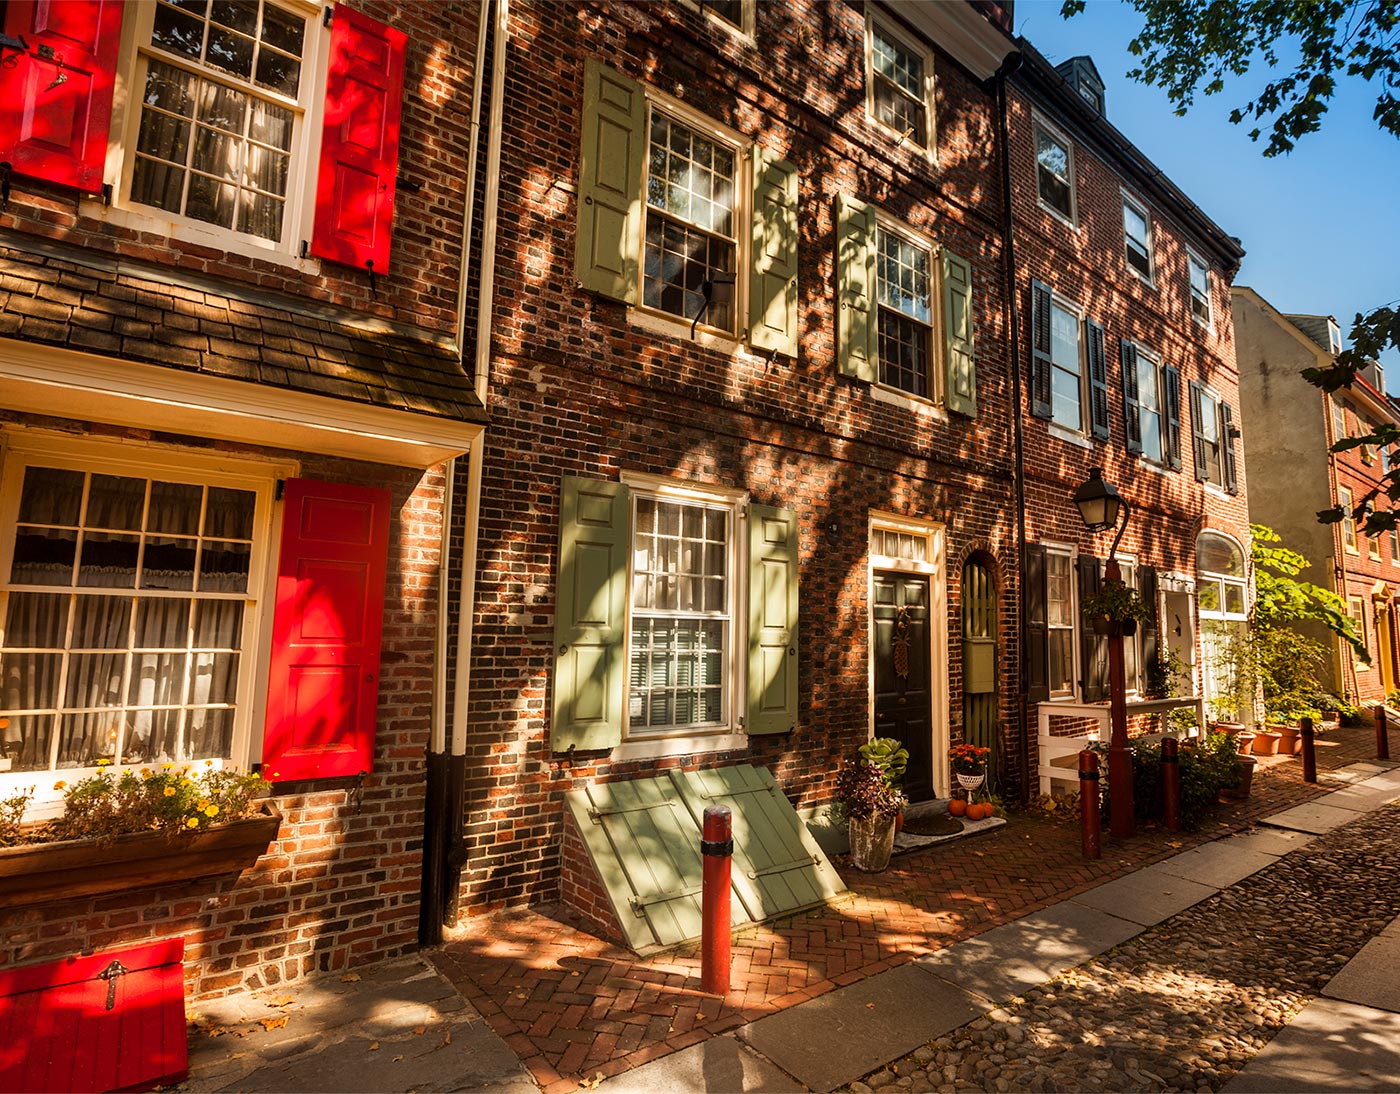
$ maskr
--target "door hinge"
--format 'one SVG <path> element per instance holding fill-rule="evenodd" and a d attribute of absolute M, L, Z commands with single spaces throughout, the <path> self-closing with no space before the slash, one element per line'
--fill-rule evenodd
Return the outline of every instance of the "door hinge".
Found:
<path fill-rule="evenodd" d="M 98 978 L 108 980 L 108 988 L 105 1008 L 108 1012 L 114 1009 L 116 995 L 117 979 L 121 976 L 130 972 L 131 970 L 122 965 L 119 960 L 114 959 L 103 971 L 98 974 Z"/>
<path fill-rule="evenodd" d="M 332 6 L 326 6 L 323 10 L 323 14 L 322 19 L 323 23 L 323 27 L 328 28 L 332 26 L 334 15 Z"/>

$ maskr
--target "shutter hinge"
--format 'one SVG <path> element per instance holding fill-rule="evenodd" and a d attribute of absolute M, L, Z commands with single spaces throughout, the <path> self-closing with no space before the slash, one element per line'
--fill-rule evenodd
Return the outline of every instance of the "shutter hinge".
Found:
<path fill-rule="evenodd" d="M 324 28 L 331 28 L 334 16 L 333 6 L 326 6 L 323 10 L 322 20 Z"/>
<path fill-rule="evenodd" d="M 304 259 L 309 257 L 309 241 L 303 239 L 301 242 L 299 257 Z"/>
<path fill-rule="evenodd" d="M 274 496 L 274 501 L 281 501 L 284 495 L 286 480 L 280 478 L 276 480 Z"/>
<path fill-rule="evenodd" d="M 108 1012 L 114 1009 L 116 997 L 117 980 L 121 975 L 128 974 L 131 970 L 122 965 L 119 960 L 114 959 L 103 971 L 98 974 L 98 978 L 108 980 L 108 988 L 105 1008 Z"/>
<path fill-rule="evenodd" d="M 10 195 L 12 164 L 7 161 L 0 164 L 0 213 L 8 212 L 8 207 Z"/>
<path fill-rule="evenodd" d="M 366 267 L 368 272 L 369 286 L 372 297 L 377 297 L 376 286 L 376 277 L 373 258 L 366 261 Z"/>
<path fill-rule="evenodd" d="M 113 191 L 113 187 L 111 183 L 104 183 L 101 192 L 102 199 L 104 206 L 110 207 L 112 203 Z"/>

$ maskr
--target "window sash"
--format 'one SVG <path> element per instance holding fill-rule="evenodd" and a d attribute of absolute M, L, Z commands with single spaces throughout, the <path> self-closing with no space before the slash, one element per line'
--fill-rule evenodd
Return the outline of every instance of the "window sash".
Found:
<path fill-rule="evenodd" d="M 878 23 L 873 23 L 870 44 L 870 113 L 878 122 L 923 148 L 928 140 L 928 108 L 926 59 L 918 52 L 895 39 Z"/>
<path fill-rule="evenodd" d="M 1070 554 L 1056 551 L 1047 551 L 1045 557 L 1046 579 L 1047 675 L 1050 696 L 1063 698 L 1075 694 L 1074 651 L 1077 631 L 1074 609 L 1074 573 Z"/>
<path fill-rule="evenodd" d="M 1080 432 L 1084 430 L 1084 350 L 1080 320 L 1077 315 L 1051 300 L 1051 379 L 1052 419 L 1055 423 Z"/>
<path fill-rule="evenodd" d="M 1068 219 L 1073 217 L 1072 159 L 1069 145 L 1050 135 L 1045 129 L 1036 127 L 1038 192 L 1041 199 Z"/>
<path fill-rule="evenodd" d="M 877 349 L 880 383 L 922 398 L 931 397 L 934 367 L 932 254 L 929 249 L 881 226 L 876 227 L 877 302 Z"/>
<path fill-rule="evenodd" d="M 1125 253 L 1128 264 L 1144 277 L 1150 280 L 1152 275 L 1150 247 L 1150 228 L 1146 214 L 1135 207 L 1132 203 L 1125 201 L 1123 205 L 1123 218 L 1125 241 Z"/>
<path fill-rule="evenodd" d="M 1209 268 L 1188 255 L 1188 261 L 1191 297 L 1192 311 L 1194 317 L 1208 326 L 1211 321 L 1211 307 L 1209 291 Z"/>
<path fill-rule="evenodd" d="M 1162 370 L 1159 362 L 1139 349 L 1136 360 L 1138 384 L 1139 418 L 1143 459 L 1162 465 L 1167 459 L 1163 442 L 1163 424 L 1161 384 Z"/>
<path fill-rule="evenodd" d="M 1338 487 L 1338 504 L 1344 514 L 1341 523 L 1343 543 L 1346 549 L 1352 552 L 1357 552 L 1356 522 L 1352 514 L 1353 503 L 1351 489 L 1344 487 Z"/>

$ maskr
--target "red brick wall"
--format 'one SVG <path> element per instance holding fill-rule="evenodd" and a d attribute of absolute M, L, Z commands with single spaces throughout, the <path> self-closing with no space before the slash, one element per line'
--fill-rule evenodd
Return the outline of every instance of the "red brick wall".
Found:
<path fill-rule="evenodd" d="M 560 875 L 560 899 L 586 921 L 590 930 L 602 937 L 625 945 L 624 936 L 617 921 L 613 907 L 572 816 L 564 811 Z"/>
<path fill-rule="evenodd" d="M 512 55 L 535 65 L 528 74 L 514 65 L 507 89 L 491 404 L 483 498 L 468 736 L 467 863 L 461 893 L 465 910 L 555 898 L 560 891 L 561 794 L 584 781 L 740 762 L 769 766 L 794 802 L 828 800 L 840 760 L 868 737 L 867 518 L 874 509 L 947 523 L 948 650 L 955 722 L 960 716 L 957 580 L 962 561 L 976 548 L 993 560 L 1001 583 L 1003 713 L 1010 724 L 1015 680 L 1014 512 L 1010 487 L 1010 384 L 1007 372 L 994 101 L 946 56 L 937 54 L 939 165 L 932 169 L 920 151 L 898 147 L 864 118 L 863 11 L 854 4 L 759 5 L 756 49 L 680 5 L 561 4 L 512 4 Z M 794 508 L 800 519 L 800 720 L 792 735 L 752 738 L 748 748 L 647 762 L 613 762 L 608 754 L 554 755 L 549 738 L 559 483 L 565 473 L 615 479 L 624 469 L 748 490 L 753 502 Z M 573 253 L 582 76 L 589 55 L 670 93 L 795 163 L 800 168 L 799 259 L 800 352 L 797 360 L 733 353 L 690 339 L 687 329 L 660 335 L 637 327 L 626 308 L 575 289 Z M 834 354 L 834 202 L 842 191 L 876 204 L 970 259 L 974 270 L 979 417 L 935 421 L 873 399 L 868 388 L 837 376 Z"/>

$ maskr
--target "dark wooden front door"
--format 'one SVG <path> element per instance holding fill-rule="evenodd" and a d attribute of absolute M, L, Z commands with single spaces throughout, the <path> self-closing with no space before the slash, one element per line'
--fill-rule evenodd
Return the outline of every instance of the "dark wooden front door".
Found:
<path fill-rule="evenodd" d="M 929 624 L 930 585 L 928 577 L 878 571 L 874 575 L 874 640 L 875 736 L 898 738 L 910 754 L 903 787 L 911 800 L 923 800 L 934 797 Z"/>

